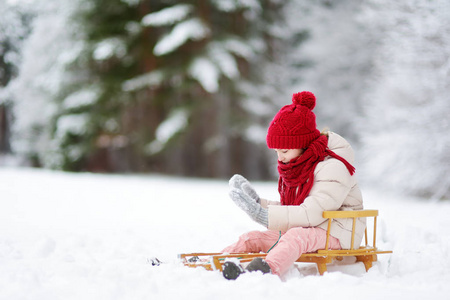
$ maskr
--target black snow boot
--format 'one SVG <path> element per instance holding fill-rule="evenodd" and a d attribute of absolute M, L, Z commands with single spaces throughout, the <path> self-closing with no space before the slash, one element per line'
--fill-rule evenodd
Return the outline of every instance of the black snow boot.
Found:
<path fill-rule="evenodd" d="M 260 271 L 264 274 L 268 273 L 272 273 L 269 265 L 261 258 L 257 257 L 252 260 L 247 267 L 246 267 L 244 271 L 241 266 L 229 261 L 230 262 L 225 262 L 223 266 L 223 272 L 222 272 L 224 277 L 229 280 L 234 280 L 239 277 L 242 273 L 249 272 Z"/>
<path fill-rule="evenodd" d="M 229 261 L 224 263 L 222 272 L 224 277 L 229 280 L 235 280 L 240 274 L 244 273 L 244 271 L 241 266 L 234 263 L 234 262 Z"/>
<path fill-rule="evenodd" d="M 267 263 L 263 258 L 257 257 L 258 258 L 254 258 L 246 268 L 246 271 L 251 272 L 256 271 L 260 271 L 264 274 L 268 273 L 272 273 L 271 272 L 270 266 Z"/>

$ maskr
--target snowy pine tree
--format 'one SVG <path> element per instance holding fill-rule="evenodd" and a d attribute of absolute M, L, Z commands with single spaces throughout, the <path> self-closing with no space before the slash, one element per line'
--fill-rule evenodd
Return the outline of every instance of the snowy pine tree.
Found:
<path fill-rule="evenodd" d="M 96 0 L 86 2 L 90 4 L 79 14 L 86 37 L 87 46 L 83 55 L 90 82 L 94 82 L 98 93 L 95 102 L 79 109 L 89 116 L 89 135 L 73 136 L 72 144 L 88 150 L 84 156 L 84 167 L 90 170 L 115 171 L 136 171 L 155 170 L 184 175 L 209 176 L 229 176 L 234 172 L 251 169 L 257 177 L 265 173 L 265 157 L 246 131 L 247 124 L 261 119 L 260 110 L 247 109 L 248 103 L 262 98 L 264 94 L 257 89 L 263 64 L 270 62 L 269 50 L 274 37 L 269 29 L 279 6 L 278 1 L 203 1 L 193 4 L 189 1 L 170 3 L 166 1 L 153 1 L 151 5 L 144 1 L 108 1 Z"/>
<path fill-rule="evenodd" d="M 33 20 L 31 36 L 24 42 L 22 53 L 23 58 L 19 68 L 19 76 L 9 84 L 8 89 L 12 96 L 14 115 L 13 133 L 11 141 L 15 153 L 31 159 L 33 165 L 58 168 L 64 165 L 64 156 L 71 156 L 74 161 L 81 156 L 82 149 L 76 148 L 62 149 L 64 138 L 69 131 L 78 134 L 85 133 L 84 122 L 79 122 L 84 116 L 76 115 L 65 118 L 60 117 L 66 105 L 65 100 L 67 96 L 66 86 L 77 81 L 76 73 L 68 72 L 68 66 L 76 60 L 83 46 L 83 40 L 79 35 L 78 29 L 72 22 L 71 18 L 78 5 L 77 1 L 48 1 L 44 2 L 36 1 L 34 7 L 36 15 Z"/>
<path fill-rule="evenodd" d="M 367 86 L 366 78 L 370 74 L 375 41 L 368 30 L 368 25 L 360 18 L 362 2 L 358 1 L 322 1 L 290 1 L 287 6 L 286 17 L 292 34 L 297 34 L 298 38 L 305 41 L 299 45 L 294 45 L 286 57 L 290 64 L 286 64 L 286 68 L 290 68 L 291 86 L 290 91 L 310 90 L 315 93 L 318 102 L 315 110 L 319 129 L 328 128 L 344 136 L 355 144 L 358 140 L 358 125 L 355 121 L 355 116 L 361 113 L 361 101 Z"/>
<path fill-rule="evenodd" d="M 33 9 L 21 3 L 11 3 L 3 0 L 0 4 L 0 93 L 0 155 L 11 152 L 10 140 L 12 116 L 11 107 L 12 109 L 11 96 L 5 87 L 17 76 L 19 66 L 21 58 L 21 50 L 23 41 L 29 33 L 30 29 L 30 21 L 33 14 Z"/>
<path fill-rule="evenodd" d="M 446 133 L 450 127 L 449 117 L 450 111 L 450 4 L 446 0 L 432 1 L 427 0 L 399 2 L 372 0 L 365 13 L 366 22 L 372 25 L 374 30 L 379 32 L 381 44 L 377 51 L 374 74 L 366 98 L 364 119 L 360 121 L 363 126 L 361 133 L 364 148 L 366 179 L 408 194 L 426 196 L 437 198 L 450 197 L 450 155 L 448 151 L 450 147 L 450 137 Z"/>

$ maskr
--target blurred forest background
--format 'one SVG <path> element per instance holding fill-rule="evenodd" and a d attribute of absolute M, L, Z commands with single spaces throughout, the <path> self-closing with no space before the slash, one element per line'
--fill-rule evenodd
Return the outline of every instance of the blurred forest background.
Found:
<path fill-rule="evenodd" d="M 202 0 L 195 1 L 154 0 L 0 0 L 0 166 L 29 166 L 70 171 L 125 173 L 160 173 L 186 176 L 227 178 L 238 172 L 253 180 L 276 179 L 276 157 L 265 145 L 266 129 L 272 117 L 282 106 L 290 103 L 292 94 L 304 90 L 312 91 L 317 97 L 316 113 L 319 129 L 327 127 L 348 139 L 356 149 L 358 177 L 364 182 L 403 193 L 437 199 L 450 199 L 450 2 L 446 0 L 361 0 L 318 1 L 308 0 Z"/>

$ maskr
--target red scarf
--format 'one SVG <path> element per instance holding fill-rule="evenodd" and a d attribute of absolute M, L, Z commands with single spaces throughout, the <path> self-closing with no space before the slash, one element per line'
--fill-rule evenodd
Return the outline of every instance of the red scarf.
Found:
<path fill-rule="evenodd" d="M 290 163 L 286 164 L 278 161 L 278 171 L 280 175 L 279 180 L 278 188 L 280 195 L 282 205 L 301 205 L 305 199 L 309 194 L 314 182 L 314 171 L 317 164 L 325 159 L 325 157 L 330 156 L 339 160 L 344 163 L 351 175 L 355 173 L 355 168 L 343 158 L 327 148 L 328 140 L 326 135 L 322 135 L 310 144 L 310 145 L 300 157 L 292 160 Z"/>

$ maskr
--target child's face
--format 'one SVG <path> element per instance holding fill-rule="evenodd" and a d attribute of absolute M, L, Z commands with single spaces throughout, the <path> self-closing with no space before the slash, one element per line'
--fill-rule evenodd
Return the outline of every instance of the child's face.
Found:
<path fill-rule="evenodd" d="M 278 157 L 278 160 L 285 164 L 289 163 L 292 159 L 296 158 L 302 155 L 304 151 L 304 149 L 275 149 L 276 152 Z"/>

